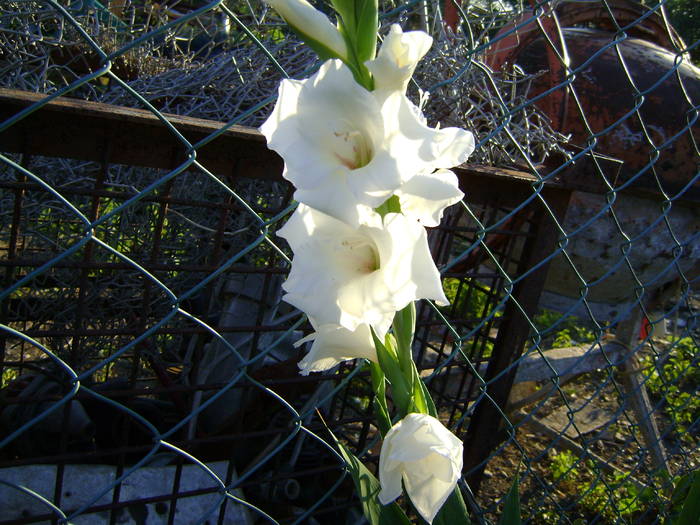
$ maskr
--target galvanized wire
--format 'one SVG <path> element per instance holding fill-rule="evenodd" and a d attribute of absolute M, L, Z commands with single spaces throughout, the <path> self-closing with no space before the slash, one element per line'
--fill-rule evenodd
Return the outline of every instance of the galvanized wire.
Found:
<path fill-rule="evenodd" d="M 0 14 L 0 82 L 3 87 L 41 95 L 20 109 L 4 110 L 0 128 L 0 248 L 4 272 L 0 306 L 0 500 L 13 504 L 0 512 L 0 523 L 113 523 L 150 518 L 162 523 L 361 523 L 359 506 L 328 429 L 371 465 L 376 464 L 378 433 L 371 421 L 370 384 L 363 363 L 341 365 L 332 373 L 303 379 L 295 371 L 301 352 L 291 344 L 310 328 L 303 315 L 279 300 L 291 253 L 275 233 L 294 207 L 289 186 L 275 172 L 262 175 L 236 159 L 224 173 L 204 155 L 238 125 L 259 126 L 271 111 L 280 79 L 308 77 L 319 64 L 266 5 L 245 1 L 155 4 L 135 0 L 70 2 L 4 0 Z M 512 479 L 519 474 L 524 518 L 533 523 L 656 523 L 673 516 L 683 476 L 699 467 L 698 345 L 699 148 L 700 70 L 689 63 L 700 42 L 684 42 L 670 25 L 675 4 L 612 1 L 546 2 L 526 6 L 507 3 L 382 3 L 381 35 L 391 23 L 431 32 L 435 43 L 416 72 L 408 92 L 432 125 L 461 126 L 474 132 L 479 146 L 459 175 L 466 197 L 429 236 L 452 306 L 419 305 L 414 355 L 445 423 L 468 444 L 462 485 L 475 520 L 494 521 Z M 170 141 L 167 167 L 138 152 L 117 152 L 119 121 L 100 155 L 75 153 L 60 129 L 31 129 L 37 135 L 10 142 L 62 97 L 147 110 Z M 192 138 L 176 119 L 184 116 L 208 120 L 206 134 Z M 85 111 L 96 118 L 99 106 L 83 106 L 65 117 L 67 127 Z"/>

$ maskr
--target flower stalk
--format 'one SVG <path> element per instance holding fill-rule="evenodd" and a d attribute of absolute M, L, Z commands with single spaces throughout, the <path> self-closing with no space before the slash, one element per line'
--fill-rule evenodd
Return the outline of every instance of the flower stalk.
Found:
<path fill-rule="evenodd" d="M 374 394 L 373 403 L 373 408 L 380 434 L 384 437 L 391 428 L 392 424 L 386 398 L 386 379 L 382 368 L 376 363 L 370 362 L 369 365 Z"/>
<path fill-rule="evenodd" d="M 348 49 L 344 38 L 337 28 L 320 12 L 305 0 L 265 0 L 270 6 L 274 8 L 287 23 L 293 31 L 323 59 L 338 58 L 344 61 L 348 59 Z"/>
<path fill-rule="evenodd" d="M 291 271 L 283 286 L 284 300 L 306 313 L 314 331 L 296 345 L 312 344 L 298 365 L 302 374 L 330 370 L 342 361 L 361 358 L 368 360 L 374 394 L 372 402 L 377 428 L 383 439 L 378 479 L 339 442 L 339 448 L 356 483 L 363 509 L 371 524 L 410 522 L 395 500 L 405 492 L 417 513 L 429 523 L 461 525 L 470 521 L 457 484 L 462 470 L 462 442 L 439 421 L 439 414 L 413 359 L 412 351 L 416 322 L 415 300 L 430 299 L 441 305 L 447 304 L 440 276 L 428 248 L 426 227 L 438 225 L 445 209 L 463 197 L 451 167 L 465 161 L 474 148 L 473 134 L 459 128 L 430 128 L 420 110 L 405 96 L 406 89 L 415 68 L 432 43 L 431 36 L 421 32 L 404 33 L 398 25 L 392 26 L 377 54 L 377 0 L 330 0 L 337 15 L 337 27 L 304 0 L 267 0 L 325 61 L 316 74 L 305 80 L 282 80 L 276 106 L 261 129 L 271 147 L 286 161 L 283 176 L 296 186 L 295 198 L 300 204 L 277 235 L 286 239 L 294 254 Z"/>

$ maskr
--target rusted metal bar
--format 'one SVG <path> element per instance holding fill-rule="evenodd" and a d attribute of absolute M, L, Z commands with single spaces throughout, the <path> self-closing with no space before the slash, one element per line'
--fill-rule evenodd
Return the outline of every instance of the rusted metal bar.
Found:
<path fill-rule="evenodd" d="M 6 255 L 8 263 L 5 268 L 3 283 L 3 288 L 10 286 L 14 279 L 17 272 L 16 257 L 23 198 L 25 193 L 23 189 L 19 188 L 14 190 L 14 196 L 12 216 L 12 222 Z M 8 301 L 3 301 L 0 305 L 0 320 L 3 324 L 7 323 L 9 316 L 9 306 Z M 0 362 L 5 361 L 7 346 L 7 335 L 3 332 L 0 336 Z M 24 182 L 26 176 L 18 173 L 17 178 L 20 183 Z M 0 374 L 4 373 L 4 367 L 0 363 Z"/>
<path fill-rule="evenodd" d="M 33 154 L 53 157 L 72 158 L 99 162 L 103 157 L 105 144 L 111 144 L 110 162 L 172 170 L 174 154 L 180 163 L 187 159 L 187 147 L 150 111 L 66 98 L 59 98 L 48 103 L 0 133 L 0 150 L 7 152 L 32 151 Z M 197 161 L 214 173 L 228 178 L 233 175 L 233 167 L 239 162 L 241 172 L 252 178 L 282 180 L 282 159 L 267 148 L 264 137 L 254 129 L 230 125 L 221 135 L 196 150 Z M 166 119 L 193 145 L 226 127 L 225 123 L 167 114 Z M 0 88 L 0 122 L 8 119 L 27 107 L 44 99 L 44 95 Z"/>
<path fill-rule="evenodd" d="M 0 151 L 7 152 L 29 151 L 37 155 L 85 160 L 99 162 L 103 157 L 105 144 L 111 144 L 110 162 L 115 163 L 163 169 L 173 169 L 173 153 L 180 163 L 187 159 L 187 147 L 151 111 L 61 97 L 46 104 L 0 133 Z M 263 135 L 253 128 L 170 114 L 163 115 L 192 145 L 225 128 L 219 136 L 196 149 L 196 160 L 213 173 L 231 180 L 241 176 L 282 181 L 283 160 L 267 147 Z M 526 171 L 465 164 L 454 169 L 460 181 L 460 186 L 471 199 L 482 201 L 493 195 L 499 195 L 513 205 L 532 195 L 532 184 L 538 182 L 539 177 Z M 0 123 L 33 104 L 44 100 L 44 95 L 0 88 Z M 547 183 L 551 187 L 566 188 L 566 179 L 559 177 Z M 578 170 L 586 171 L 588 165 L 586 161 L 580 161 Z"/>
<path fill-rule="evenodd" d="M 507 302 L 494 347 L 485 375 L 485 391 L 490 398 L 483 397 L 477 406 L 470 422 L 464 444 L 464 466 L 469 486 L 474 493 L 478 492 L 488 458 L 501 439 L 499 429 L 503 422 L 502 414 L 505 410 L 517 368 L 511 366 L 521 355 L 530 332 L 528 318 L 535 314 L 547 272 L 548 264 L 544 264 L 514 285 L 511 295 L 511 300 Z M 536 212 L 532 240 L 525 245 L 517 270 L 517 275 L 521 275 L 537 265 L 554 250 L 558 237 L 558 231 L 553 218 L 543 206 L 539 206 Z M 562 191 L 557 194 L 551 193 L 547 201 L 555 217 L 563 217 L 568 205 L 570 193 Z"/>
<path fill-rule="evenodd" d="M 616 328 L 615 335 L 617 342 L 627 350 L 627 354 L 621 362 L 619 367 L 622 372 L 622 380 L 621 385 L 627 396 L 638 425 L 656 471 L 670 476 L 671 472 L 667 456 L 655 417 L 657 410 L 650 401 L 646 387 L 646 382 L 638 356 L 639 344 L 639 336 L 642 317 L 642 309 L 635 309 L 628 318 L 620 322 Z"/>
<path fill-rule="evenodd" d="M 107 458 L 123 453 L 134 454 L 142 454 L 148 452 L 154 445 L 150 443 L 141 445 L 122 445 L 117 448 L 94 451 L 87 451 L 67 452 L 61 456 L 53 455 L 34 457 L 3 459 L 2 468 L 35 464 L 63 462 L 67 464 L 79 462 L 85 464 L 96 462 L 103 462 Z M 223 443 L 241 443 L 245 440 L 269 441 L 270 437 L 286 433 L 286 429 L 274 428 L 264 430 L 254 431 L 244 430 L 235 434 L 212 435 L 184 440 L 168 440 L 169 443 L 184 450 L 190 450 L 194 448 L 207 449 Z M 348 417 L 338 419 L 333 422 L 333 429 L 345 426 L 365 422 L 368 418 L 360 417 Z M 322 424 L 313 422 L 304 425 L 311 432 L 324 432 L 327 428 Z"/>
<path fill-rule="evenodd" d="M 170 205 L 184 205 L 204 208 L 219 209 L 226 209 L 235 208 L 235 204 L 220 202 L 176 198 L 159 194 L 149 194 L 139 200 L 143 202 L 166 203 Z M 104 197 L 117 200 L 126 200 L 133 197 L 136 193 L 130 193 L 122 191 L 92 188 L 88 189 L 72 188 L 60 188 L 63 195 L 90 196 Z M 41 185 L 31 182 L 22 182 L 0 181 L 0 189 L 11 189 L 16 191 L 25 190 L 43 190 Z M 255 203 L 251 203 L 252 209 L 256 210 Z M 270 213 L 269 208 L 264 211 Z M 278 213 L 282 209 L 273 211 Z"/>
<path fill-rule="evenodd" d="M 117 263 L 96 261 L 84 262 L 59 261 L 51 265 L 54 268 L 82 268 L 112 270 L 126 270 L 133 269 L 133 266 L 126 263 L 118 262 Z M 146 262 L 142 266 L 149 271 L 170 271 L 174 270 L 192 272 L 202 272 L 206 273 L 218 269 L 218 266 L 211 265 L 207 265 L 179 263 L 171 265 L 160 263 L 156 263 L 150 264 Z M 52 260 L 48 258 L 17 258 L 10 260 L 0 260 L 0 267 L 39 267 Z M 286 274 L 289 270 L 285 268 L 264 267 L 263 268 L 246 265 L 232 265 L 228 271 L 239 273 L 255 273 Z M 19 279 L 23 277 L 21 274 L 14 278 Z M 35 285 L 36 288 L 41 288 L 41 285 Z"/>
<path fill-rule="evenodd" d="M 82 330 L 64 329 L 56 329 L 52 330 L 42 329 L 27 329 L 22 332 L 26 335 L 34 338 L 47 337 L 57 337 L 80 336 L 91 337 L 104 336 L 136 336 L 144 332 L 136 328 L 116 328 L 114 329 L 86 329 Z M 220 333 L 234 333 L 258 331 L 263 331 L 268 332 L 279 331 L 279 332 L 288 330 L 288 326 L 282 326 L 250 325 L 231 327 L 214 326 L 211 328 Z M 154 332 L 156 335 L 167 334 L 191 334 L 210 333 L 208 329 L 198 327 L 186 328 L 164 328 L 160 327 Z"/>

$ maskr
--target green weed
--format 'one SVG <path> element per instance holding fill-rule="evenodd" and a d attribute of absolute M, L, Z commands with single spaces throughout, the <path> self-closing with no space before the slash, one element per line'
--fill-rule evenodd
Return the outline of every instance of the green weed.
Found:
<path fill-rule="evenodd" d="M 604 473 L 590 460 L 581 460 L 571 451 L 562 451 L 552 456 L 550 465 L 551 477 L 559 490 L 575 499 L 574 504 L 580 513 L 590 518 L 599 517 L 605 522 L 624 523 L 645 512 L 659 503 L 659 495 L 650 487 L 640 487 L 630 479 L 630 475 L 622 472 L 612 474 Z"/>
<path fill-rule="evenodd" d="M 443 278 L 443 288 L 450 304 L 449 306 L 441 307 L 441 310 L 445 316 L 453 316 L 457 315 L 461 318 L 479 321 L 492 314 L 497 317 L 501 315 L 500 311 L 493 312 L 494 308 L 493 299 L 490 295 L 491 290 L 489 286 L 484 285 L 473 279 Z"/>
<path fill-rule="evenodd" d="M 534 318 L 533 323 L 542 339 L 541 346 L 545 348 L 564 348 L 594 342 L 597 338 L 596 334 L 580 319 L 575 316 L 570 316 L 564 317 L 562 313 L 544 309 Z"/>
<path fill-rule="evenodd" d="M 654 401 L 664 400 L 664 411 L 670 419 L 681 440 L 694 443 L 697 438 L 697 428 L 694 432 L 692 427 L 700 420 L 700 349 L 692 338 L 687 337 L 676 341 L 665 355 L 649 355 L 642 360 L 645 368 L 646 385 Z"/>

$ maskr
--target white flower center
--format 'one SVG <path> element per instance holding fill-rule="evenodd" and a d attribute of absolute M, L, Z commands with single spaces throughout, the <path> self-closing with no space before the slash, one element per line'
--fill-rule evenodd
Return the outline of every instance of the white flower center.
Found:
<path fill-rule="evenodd" d="M 346 269 L 355 274 L 360 274 L 364 275 L 369 274 L 379 269 L 380 264 L 378 252 L 374 244 L 364 238 L 359 237 L 355 238 L 347 238 L 341 241 L 338 255 Z"/>
<path fill-rule="evenodd" d="M 336 157 L 343 165 L 352 170 L 366 166 L 371 160 L 373 156 L 372 142 L 368 136 L 361 131 L 344 129 L 345 130 L 335 130 L 333 134 L 335 138 L 334 143 L 334 153 Z"/>

